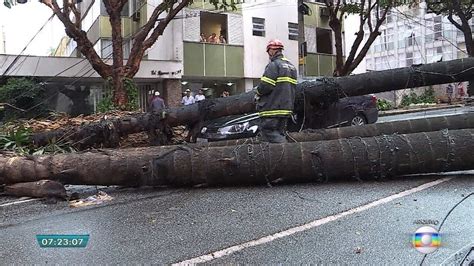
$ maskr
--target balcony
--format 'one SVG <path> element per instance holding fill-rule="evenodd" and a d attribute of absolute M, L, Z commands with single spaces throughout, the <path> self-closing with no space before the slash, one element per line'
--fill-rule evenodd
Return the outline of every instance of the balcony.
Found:
<path fill-rule="evenodd" d="M 184 76 L 189 77 L 223 77 L 242 78 L 244 75 L 244 67 L 243 63 L 244 53 L 244 47 L 239 45 L 218 44 L 191 42 L 184 42 Z"/>
<path fill-rule="evenodd" d="M 308 53 L 306 58 L 305 71 L 305 76 L 332 76 L 336 65 L 336 55 L 327 54 L 313 53 Z"/>

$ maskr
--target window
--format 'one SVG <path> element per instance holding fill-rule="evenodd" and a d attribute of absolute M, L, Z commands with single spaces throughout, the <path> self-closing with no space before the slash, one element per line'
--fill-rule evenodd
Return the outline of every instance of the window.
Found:
<path fill-rule="evenodd" d="M 411 52 L 407 52 L 406 55 L 406 66 L 410 66 L 413 65 L 413 53 Z"/>
<path fill-rule="evenodd" d="M 408 38 L 407 40 L 407 44 L 408 48 L 409 46 L 413 46 L 415 41 L 415 37 L 413 32 Z"/>
<path fill-rule="evenodd" d="M 442 37 L 442 18 L 439 16 L 438 16 L 434 18 L 434 36 L 435 40 L 437 39 L 441 39 Z"/>
<path fill-rule="evenodd" d="M 252 17 L 253 30 L 253 34 L 254 36 L 258 36 L 265 37 L 265 19 L 262 18 Z"/>
<path fill-rule="evenodd" d="M 227 15 L 209 12 L 201 11 L 200 14 L 200 41 L 205 42 L 217 44 L 224 44 L 228 43 L 228 32 L 227 30 L 228 26 L 227 22 L 228 20 Z"/>
<path fill-rule="evenodd" d="M 319 53 L 332 54 L 332 31 L 328 29 L 318 28 L 316 30 L 316 44 L 317 52 Z"/>
<path fill-rule="evenodd" d="M 111 55 L 113 51 L 112 46 L 112 41 L 110 40 L 101 40 L 101 58 L 107 58 Z"/>
<path fill-rule="evenodd" d="M 289 21 L 288 25 L 289 35 L 289 40 L 298 40 L 298 35 L 299 31 L 298 28 L 298 24 L 296 23 L 290 23 Z"/>
<path fill-rule="evenodd" d="M 100 54 L 101 58 L 111 58 L 112 56 L 113 50 L 112 41 L 108 39 L 102 39 L 101 42 L 101 52 Z M 130 44 L 131 46 L 130 40 L 124 39 L 122 49 L 123 47 L 123 53 L 124 59 L 127 59 L 129 57 L 130 51 Z"/>

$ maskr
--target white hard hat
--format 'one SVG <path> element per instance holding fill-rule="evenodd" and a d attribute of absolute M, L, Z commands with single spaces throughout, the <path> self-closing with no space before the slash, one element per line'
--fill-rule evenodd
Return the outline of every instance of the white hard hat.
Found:
<path fill-rule="evenodd" d="M 159 91 L 155 91 L 154 95 L 157 96 L 161 95 L 160 94 L 160 92 Z"/>

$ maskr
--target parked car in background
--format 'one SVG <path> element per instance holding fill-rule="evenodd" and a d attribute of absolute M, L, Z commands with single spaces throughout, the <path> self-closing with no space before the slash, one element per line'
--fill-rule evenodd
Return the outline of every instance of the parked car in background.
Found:
<path fill-rule="evenodd" d="M 335 102 L 330 104 L 321 104 L 318 106 L 310 108 L 296 108 L 295 113 L 288 123 L 288 131 L 295 132 L 305 129 L 334 128 L 334 127 L 353 126 L 375 123 L 378 120 L 377 99 L 374 95 L 359 96 L 342 98 Z M 259 117 L 257 113 L 238 115 L 223 117 L 205 122 L 198 136 L 198 141 L 214 141 L 255 137 L 259 131 Z"/>

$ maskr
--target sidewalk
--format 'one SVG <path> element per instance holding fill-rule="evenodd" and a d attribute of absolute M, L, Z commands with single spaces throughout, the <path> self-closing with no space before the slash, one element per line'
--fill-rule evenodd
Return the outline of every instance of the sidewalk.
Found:
<path fill-rule="evenodd" d="M 397 109 L 385 111 L 379 111 L 379 117 L 385 116 L 394 115 L 404 114 L 417 112 L 424 111 L 436 110 L 443 109 L 447 109 L 463 107 L 465 105 L 461 104 L 454 104 L 450 105 L 446 104 L 437 104 L 433 106 L 417 106 L 400 109 Z"/>

